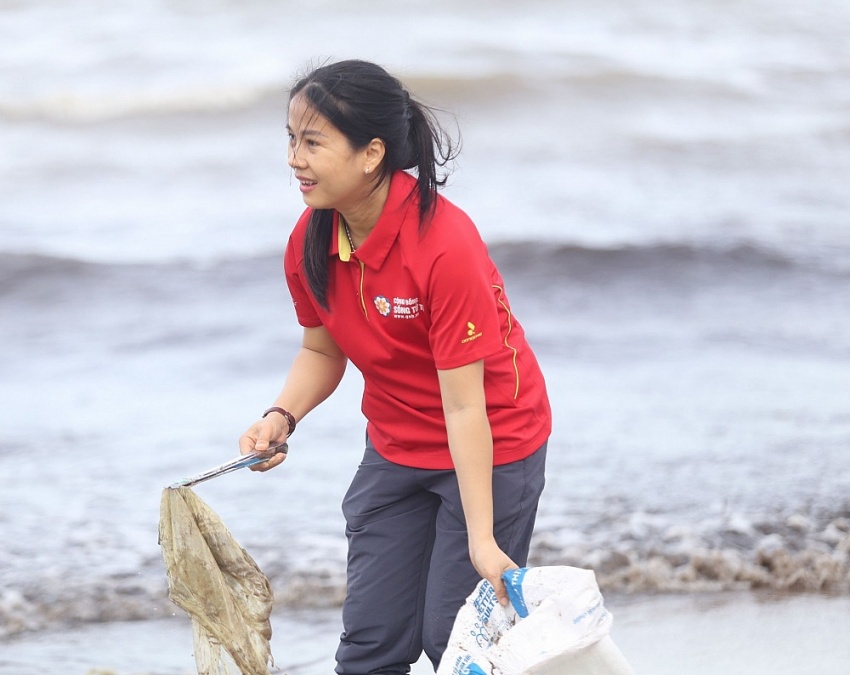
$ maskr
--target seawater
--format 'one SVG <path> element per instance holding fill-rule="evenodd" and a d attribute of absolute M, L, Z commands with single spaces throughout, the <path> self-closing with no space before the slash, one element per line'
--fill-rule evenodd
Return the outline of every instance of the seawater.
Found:
<path fill-rule="evenodd" d="M 0 636 L 79 622 L 171 616 L 156 529 L 162 487 L 236 455 L 236 438 L 275 397 L 300 337 L 282 277 L 281 258 L 289 230 L 303 207 L 285 162 L 286 91 L 296 73 L 326 58 L 361 57 L 383 62 L 462 133 L 463 151 L 446 191 L 478 224 L 506 278 L 509 295 L 545 370 L 555 414 L 548 475 L 531 562 L 592 567 L 606 593 L 767 588 L 848 593 L 850 541 L 850 329 L 850 177 L 849 8 L 839 2 L 657 3 L 504 3 L 324 2 L 294 7 L 257 0 L 241 3 L 5 3 L 0 13 L 0 442 Z M 285 466 L 269 474 L 237 473 L 197 487 L 271 579 L 282 605 L 335 605 L 343 594 L 345 543 L 338 504 L 363 450 L 359 376 L 352 368 L 333 397 L 300 425 Z"/>

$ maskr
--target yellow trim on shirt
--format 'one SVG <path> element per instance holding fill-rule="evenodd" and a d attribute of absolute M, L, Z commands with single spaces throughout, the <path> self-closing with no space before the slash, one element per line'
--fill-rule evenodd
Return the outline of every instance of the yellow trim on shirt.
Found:
<path fill-rule="evenodd" d="M 512 314 L 510 308 L 503 300 L 504 290 L 501 286 L 495 285 L 491 286 L 499 292 L 499 296 L 496 301 L 505 309 L 507 316 L 507 331 L 504 338 L 504 345 L 513 352 L 512 361 L 515 374 L 515 387 L 514 400 L 518 399 L 520 384 L 519 369 L 518 371 L 517 360 L 518 350 L 509 343 L 509 338 L 512 331 Z"/>

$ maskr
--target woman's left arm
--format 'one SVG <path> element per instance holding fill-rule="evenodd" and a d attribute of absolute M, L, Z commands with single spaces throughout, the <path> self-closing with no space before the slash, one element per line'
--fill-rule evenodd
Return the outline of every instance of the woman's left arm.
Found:
<path fill-rule="evenodd" d="M 461 500 L 467 526 L 470 559 L 477 572 L 492 584 L 499 600 L 504 606 L 509 602 L 501 575 L 504 571 L 518 567 L 499 547 L 493 534 L 493 495 L 492 491 L 493 451 L 492 435 L 487 415 L 484 388 L 484 366 L 482 360 L 453 369 L 438 370 L 442 400 L 448 435 L 449 447 L 458 478 Z"/>

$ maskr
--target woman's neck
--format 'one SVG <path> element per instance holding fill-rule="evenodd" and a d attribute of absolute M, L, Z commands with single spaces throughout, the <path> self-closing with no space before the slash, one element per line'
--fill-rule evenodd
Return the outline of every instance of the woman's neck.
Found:
<path fill-rule="evenodd" d="M 339 211 L 355 244 L 358 248 L 368 236 L 378 221 L 386 203 L 389 191 L 390 180 L 386 180 L 374 190 L 370 189 L 368 196 L 353 207 Z"/>

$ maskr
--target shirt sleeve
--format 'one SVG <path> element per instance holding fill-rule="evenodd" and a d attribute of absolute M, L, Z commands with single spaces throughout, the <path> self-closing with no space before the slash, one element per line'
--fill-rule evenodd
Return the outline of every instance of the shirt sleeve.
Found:
<path fill-rule="evenodd" d="M 468 222 L 457 228 L 448 246 L 443 247 L 434 257 L 429 279 L 429 299 L 431 324 L 429 336 L 433 356 L 437 369 L 451 369 L 472 363 L 495 353 L 500 349 L 502 342 L 499 315 L 493 283 L 493 265 L 483 241 L 472 223 Z"/>

